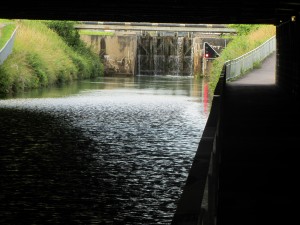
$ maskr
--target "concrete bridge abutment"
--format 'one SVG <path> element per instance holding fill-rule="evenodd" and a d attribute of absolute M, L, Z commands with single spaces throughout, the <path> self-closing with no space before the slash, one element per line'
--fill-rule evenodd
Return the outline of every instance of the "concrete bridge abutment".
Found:
<path fill-rule="evenodd" d="M 292 17 L 289 21 L 281 23 L 282 24 L 277 25 L 277 55 L 276 78 L 276 84 L 290 94 L 299 98 L 300 96 L 300 62 L 299 64 L 300 58 L 300 25 L 299 16 L 297 21 L 296 17 Z"/>

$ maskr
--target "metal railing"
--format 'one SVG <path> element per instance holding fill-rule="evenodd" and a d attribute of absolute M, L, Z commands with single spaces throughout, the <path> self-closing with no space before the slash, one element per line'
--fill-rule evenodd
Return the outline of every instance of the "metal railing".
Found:
<path fill-rule="evenodd" d="M 17 29 L 17 27 L 12 34 L 10 38 L 4 46 L 0 51 L 0 65 L 3 64 L 3 63 L 12 52 L 13 47 L 16 33 Z"/>
<path fill-rule="evenodd" d="M 226 63 L 226 73 L 227 77 L 226 79 L 230 81 L 230 80 L 238 77 L 244 74 L 255 67 L 256 64 L 258 64 L 275 51 L 276 51 L 276 36 L 273 36 L 261 45 L 253 50 L 235 59 L 231 60 Z"/>

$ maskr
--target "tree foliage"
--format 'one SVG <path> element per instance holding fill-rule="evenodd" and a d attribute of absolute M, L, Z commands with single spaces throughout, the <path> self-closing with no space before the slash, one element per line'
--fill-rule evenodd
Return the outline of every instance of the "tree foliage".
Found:
<path fill-rule="evenodd" d="M 260 26 L 257 24 L 230 24 L 229 27 L 232 28 L 236 29 L 239 36 L 244 35 L 246 35 L 253 31 L 257 30 Z"/>
<path fill-rule="evenodd" d="M 75 22 L 71 21 L 57 21 L 53 20 L 51 21 L 47 21 L 47 23 L 46 23 L 49 28 L 55 31 L 58 35 L 62 37 L 65 42 L 71 47 L 75 49 L 82 46 L 83 45 L 80 39 L 80 36 L 77 30 L 75 29 L 74 28 Z"/>

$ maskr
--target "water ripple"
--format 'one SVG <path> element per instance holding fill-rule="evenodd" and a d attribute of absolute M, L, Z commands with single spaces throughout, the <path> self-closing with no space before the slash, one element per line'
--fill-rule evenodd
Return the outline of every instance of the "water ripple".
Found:
<path fill-rule="evenodd" d="M 62 223 L 67 224 L 126 224 L 130 225 L 161 224 L 170 224 L 173 215 L 202 133 L 207 117 L 201 109 L 201 102 L 189 96 L 159 95 L 148 93 L 144 90 L 121 93 L 115 90 L 87 90 L 78 94 L 62 98 L 22 99 L 0 100 L 1 131 L 1 165 L 0 224 L 18 224 L 16 218 L 22 218 L 24 224 Z"/>

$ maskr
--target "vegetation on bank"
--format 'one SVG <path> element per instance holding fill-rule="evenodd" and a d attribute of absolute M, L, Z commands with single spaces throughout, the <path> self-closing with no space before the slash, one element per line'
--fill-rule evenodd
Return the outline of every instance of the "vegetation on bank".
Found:
<path fill-rule="evenodd" d="M 236 29 L 238 34 L 237 36 L 233 37 L 224 50 L 223 50 L 218 58 L 214 60 L 211 72 L 210 73 L 210 92 L 213 93 L 220 76 L 223 66 L 226 61 L 234 59 L 254 49 L 276 34 L 276 27 L 272 25 L 262 25 L 234 24 L 229 26 Z"/>
<path fill-rule="evenodd" d="M 13 23 L 9 23 L 9 21 L 7 25 L 6 22 L 5 24 L 6 20 L 1 20 L 0 18 L 0 26 L 1 24 L 6 25 L 2 27 L 4 28 L 1 28 L 0 33 L 0 50 L 1 50 L 10 38 L 16 27 L 17 26 Z"/>
<path fill-rule="evenodd" d="M 98 56 L 80 40 L 80 36 L 77 31 L 73 28 L 74 22 L 70 21 L 55 21 L 21 20 L 12 20 L 18 28 L 12 53 L 0 67 L 0 94 L 16 93 L 21 91 L 58 84 L 69 82 L 74 80 L 91 78 L 103 75 L 104 68 Z"/>
<path fill-rule="evenodd" d="M 113 36 L 114 34 L 114 32 L 110 31 L 105 31 L 89 30 L 80 30 L 79 33 L 81 35 L 88 35 L 103 36 Z"/>

